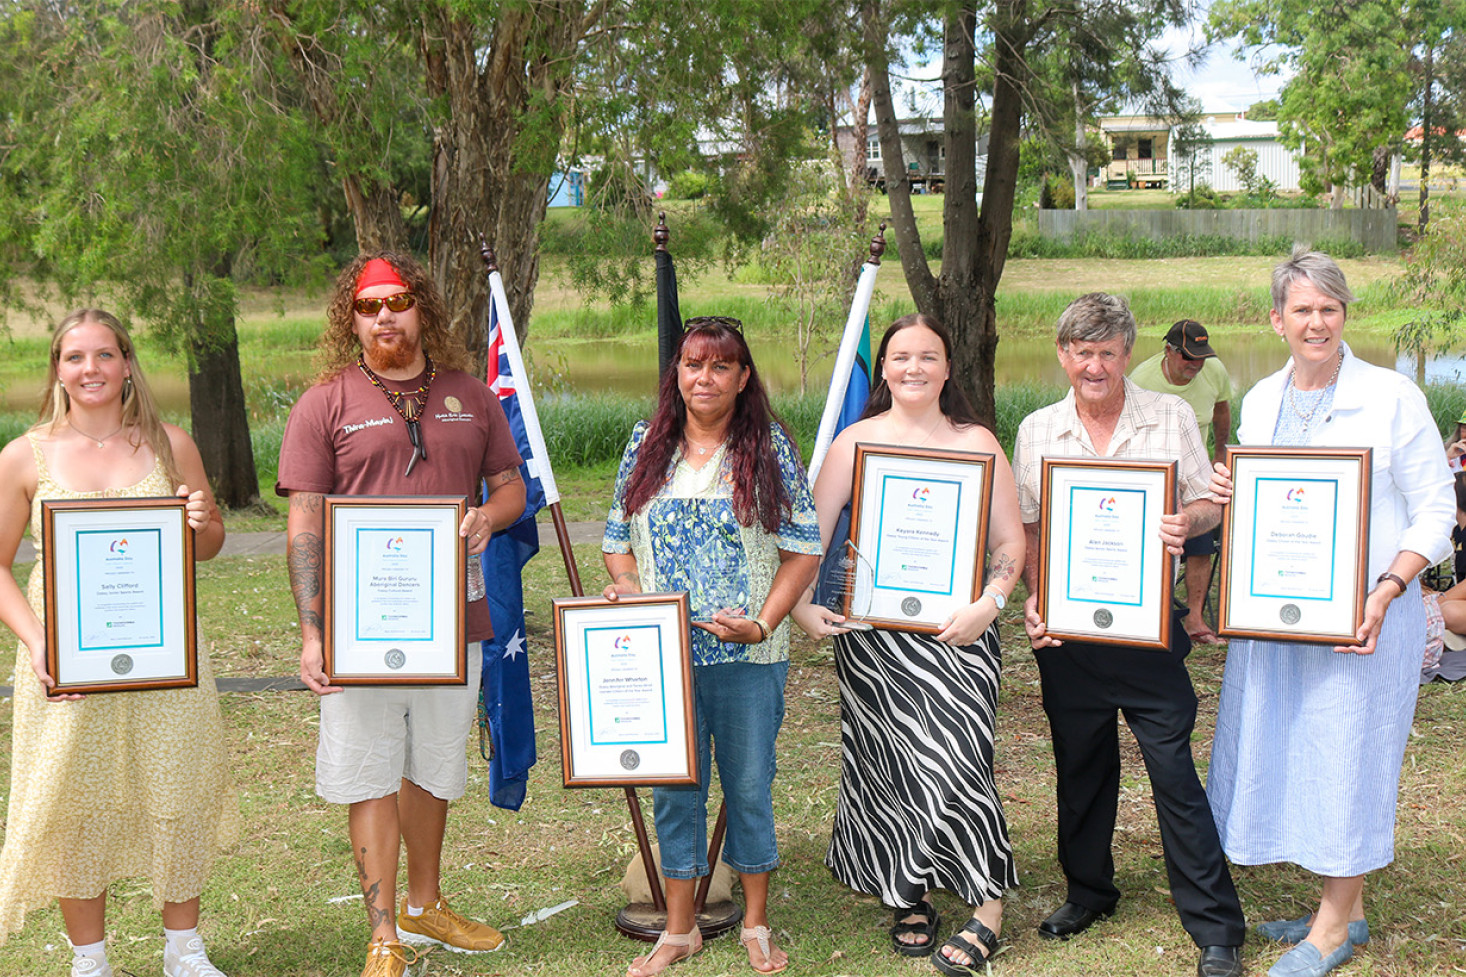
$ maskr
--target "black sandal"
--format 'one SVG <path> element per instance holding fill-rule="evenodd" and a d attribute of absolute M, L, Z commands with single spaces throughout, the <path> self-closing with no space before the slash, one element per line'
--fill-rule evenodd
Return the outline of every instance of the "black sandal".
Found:
<path fill-rule="evenodd" d="M 997 951 L 999 938 L 979 920 L 972 916 L 959 932 L 972 933 L 976 939 L 975 944 L 959 938 L 956 934 L 944 943 L 943 947 L 950 947 L 972 958 L 971 964 L 960 964 L 943 954 L 940 948 L 932 954 L 932 964 L 939 972 L 956 977 L 978 977 L 986 973 L 988 965 Z M 980 948 L 986 950 L 985 956 L 977 952 Z"/>
<path fill-rule="evenodd" d="M 895 923 L 889 931 L 894 951 L 904 956 L 921 957 L 930 955 L 934 947 L 940 921 L 940 917 L 935 907 L 930 901 L 922 900 L 916 907 L 894 909 Z M 925 941 L 920 943 L 910 943 L 902 941 L 900 937 L 907 935 L 922 935 L 926 937 Z M 924 922 L 913 923 L 903 922 L 903 919 L 911 916 L 920 917 Z"/>

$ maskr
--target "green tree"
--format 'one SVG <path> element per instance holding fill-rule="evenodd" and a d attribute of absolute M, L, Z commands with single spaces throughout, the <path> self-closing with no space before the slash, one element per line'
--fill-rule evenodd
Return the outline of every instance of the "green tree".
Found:
<path fill-rule="evenodd" d="M 309 131 L 292 115 L 257 97 L 259 63 L 239 54 L 237 25 L 229 4 L 90 0 L 66 5 L 29 0 L 8 5 L 0 26 L 9 72 L 0 122 L 5 192 L 0 199 L 0 232 L 12 270 L 52 282 L 68 300 L 106 298 L 187 356 L 193 433 L 221 504 L 238 507 L 259 499 L 248 427 L 235 328 L 239 280 L 282 280 L 302 273 L 321 246 L 316 158 Z"/>
<path fill-rule="evenodd" d="M 1188 97 L 1181 103 L 1181 115 L 1172 131 L 1170 145 L 1173 178 L 1179 175 L 1184 177 L 1188 186 L 1189 207 L 1195 207 L 1198 178 L 1204 187 L 1211 168 L 1211 150 L 1214 141 L 1202 121 L 1202 107 L 1199 101 Z"/>
<path fill-rule="evenodd" d="M 1414 90 L 1408 68 L 1415 39 L 1410 28 L 1410 10 L 1391 0 L 1356 0 L 1352 3 L 1321 5 L 1304 0 L 1220 0 L 1211 7 L 1207 31 L 1210 39 L 1237 37 L 1241 42 L 1238 57 L 1254 51 L 1254 65 L 1264 73 L 1293 72 L 1281 93 L 1278 116 L 1281 141 L 1300 154 L 1300 183 L 1311 193 L 1331 192 L 1331 206 L 1342 208 L 1345 188 L 1373 182 L 1378 158 L 1399 147 L 1408 121 L 1407 108 Z"/>

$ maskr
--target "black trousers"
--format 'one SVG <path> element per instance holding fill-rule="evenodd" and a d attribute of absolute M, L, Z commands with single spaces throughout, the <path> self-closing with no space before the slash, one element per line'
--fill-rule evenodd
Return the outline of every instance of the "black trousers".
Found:
<path fill-rule="evenodd" d="M 1111 848 L 1117 811 L 1120 768 L 1117 712 L 1123 713 L 1141 749 L 1151 783 L 1172 895 L 1184 928 L 1198 946 L 1243 944 L 1245 929 L 1242 911 L 1219 841 L 1210 806 L 1196 772 L 1190 741 L 1195 722 L 1197 700 L 1184 661 L 1192 646 L 1176 612 L 1169 653 L 1075 641 L 1034 652 L 1040 669 L 1044 707 L 1050 723 L 1057 771 L 1058 856 L 1068 881 L 1068 900 L 1097 912 L 1110 911 L 1119 900 Z"/>

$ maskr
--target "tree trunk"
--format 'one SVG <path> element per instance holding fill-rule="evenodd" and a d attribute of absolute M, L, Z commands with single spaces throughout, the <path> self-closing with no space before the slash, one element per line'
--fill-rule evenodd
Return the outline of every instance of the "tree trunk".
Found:
<path fill-rule="evenodd" d="M 1075 138 L 1074 151 L 1067 155 L 1074 183 L 1074 211 L 1087 211 L 1087 175 L 1088 163 L 1083 151 L 1086 141 L 1086 135 L 1083 122 L 1084 117 L 1082 100 L 1077 79 L 1071 82 L 1071 90 L 1075 114 Z"/>
<path fill-rule="evenodd" d="M 239 508 L 259 503 L 258 476 L 255 467 L 238 350 L 238 339 L 233 311 L 217 321 L 206 321 L 197 304 L 189 340 L 188 380 L 192 431 L 217 501 L 222 507 Z M 221 279 L 229 278 L 230 261 L 224 259 L 216 263 L 215 276 Z"/>
<path fill-rule="evenodd" d="M 345 200 L 353 221 L 358 248 L 362 252 L 405 249 L 407 242 L 406 224 L 402 217 L 399 195 L 391 187 L 355 176 L 349 176 L 342 180 Z"/>
<path fill-rule="evenodd" d="M 868 66 L 863 70 L 858 96 L 853 108 L 852 131 L 854 142 L 854 154 L 850 170 L 850 188 L 853 194 L 855 225 L 864 228 L 868 219 L 869 190 L 866 173 L 868 165 L 868 124 L 873 95 L 871 70 Z"/>
<path fill-rule="evenodd" d="M 1424 54 L 1424 75 L 1422 121 L 1422 137 L 1419 188 L 1418 234 L 1423 237 L 1427 232 L 1429 221 L 1429 179 L 1431 156 L 1432 130 L 1434 123 L 1432 112 L 1433 107 L 1434 61 L 1434 46 L 1427 43 Z"/>
<path fill-rule="evenodd" d="M 448 303 L 453 331 L 468 344 L 482 369 L 488 295 L 477 243 L 481 234 L 495 250 L 517 332 L 526 338 L 539 269 L 538 236 L 547 208 L 548 187 L 565 122 L 562 98 L 571 81 L 569 66 L 583 32 L 582 5 L 571 0 L 548 0 L 534 5 L 506 5 L 494 20 L 487 45 L 476 26 L 453 5 L 437 1 L 425 9 L 420 40 L 430 98 L 446 106 L 433 132 L 432 209 L 429 226 L 429 266 Z"/>
<path fill-rule="evenodd" d="M 974 39 L 978 20 L 976 5 L 967 0 L 949 14 L 944 29 L 944 118 L 948 176 L 944 207 L 943 263 L 939 282 L 931 276 L 914 220 L 889 85 L 888 69 L 877 40 L 884 35 L 873 3 L 867 2 L 865 32 L 873 79 L 874 101 L 894 227 L 906 280 L 918 309 L 939 319 L 952 334 L 954 344 L 952 377 L 963 387 L 984 425 L 995 425 L 995 355 L 998 343 L 994 297 L 1005 265 L 1016 195 L 1025 53 L 1031 33 L 1025 0 L 999 0 L 989 24 L 994 40 L 995 73 L 988 158 L 981 210 L 976 201 L 976 96 Z"/>

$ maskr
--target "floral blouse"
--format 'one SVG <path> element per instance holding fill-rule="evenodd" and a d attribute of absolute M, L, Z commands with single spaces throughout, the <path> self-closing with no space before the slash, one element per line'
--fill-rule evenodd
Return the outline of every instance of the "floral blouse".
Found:
<path fill-rule="evenodd" d="M 635 555 L 643 592 L 689 592 L 693 620 L 707 620 L 715 610 L 741 608 L 749 615 L 756 614 L 766 598 L 779 565 L 778 551 L 815 555 L 822 554 L 816 514 L 805 471 L 793 445 L 779 425 L 771 424 L 771 436 L 781 478 L 792 505 L 775 534 L 766 533 L 760 523 L 743 527 L 733 513 L 732 484 L 724 446 L 719 446 L 700 469 L 691 468 L 679 450 L 674 456 L 664 488 L 640 511 L 628 516 L 623 507 L 624 493 L 648 426 L 644 420 L 635 426 L 618 471 L 614 502 L 606 522 L 603 552 Z M 766 665 L 788 659 L 789 623 L 786 618 L 766 641 L 758 644 L 725 643 L 701 628 L 692 628 L 693 659 L 696 665 L 744 662 Z"/>

